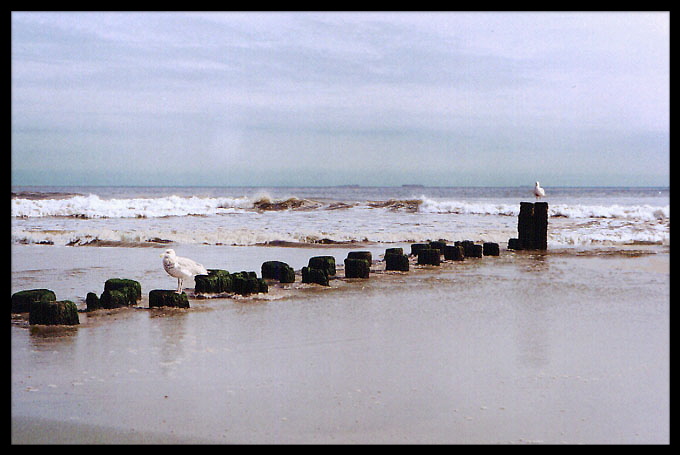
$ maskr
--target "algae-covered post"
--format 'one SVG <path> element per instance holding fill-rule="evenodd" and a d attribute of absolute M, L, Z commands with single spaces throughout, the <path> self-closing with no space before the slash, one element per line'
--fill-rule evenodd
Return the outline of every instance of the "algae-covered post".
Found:
<path fill-rule="evenodd" d="M 327 276 L 332 276 L 336 275 L 336 267 L 335 258 L 332 256 L 316 256 L 309 259 L 308 268 L 313 269 L 319 269 L 324 270 Z"/>
<path fill-rule="evenodd" d="M 20 313 L 29 312 L 32 304 L 37 302 L 46 301 L 56 301 L 56 295 L 52 290 L 46 289 L 32 289 L 28 290 L 18 291 L 11 296 L 11 313 Z"/>
<path fill-rule="evenodd" d="M 350 259 L 362 259 L 366 260 L 370 263 L 372 263 L 372 255 L 370 251 L 352 251 L 348 253 L 347 258 Z"/>
<path fill-rule="evenodd" d="M 141 300 L 141 286 L 139 282 L 130 279 L 112 278 L 105 282 L 104 292 L 101 294 L 100 301 L 101 307 L 108 309 L 116 308 L 118 307 L 135 305 L 140 298 Z"/>
<path fill-rule="evenodd" d="M 439 241 L 431 241 L 429 242 L 429 246 L 431 249 L 435 249 L 440 251 L 440 254 L 443 254 L 443 251 L 446 246 L 446 241 L 442 240 L 437 240 Z"/>
<path fill-rule="evenodd" d="M 325 286 L 330 286 L 328 274 L 326 273 L 325 269 L 309 267 L 303 267 L 301 271 L 302 277 L 302 283 L 309 284 L 319 284 Z"/>
<path fill-rule="evenodd" d="M 29 315 L 29 325 L 39 324 L 44 325 L 79 325 L 79 320 L 77 306 L 71 301 L 67 300 L 57 301 L 42 300 L 31 304 Z"/>
<path fill-rule="evenodd" d="M 372 254 L 368 251 L 352 251 L 348 253 L 347 257 L 344 261 L 345 269 L 345 278 L 362 278 L 367 279 L 370 275 L 370 268 L 372 261 Z"/>
<path fill-rule="evenodd" d="M 463 246 L 459 245 L 446 245 L 443 251 L 445 260 L 459 261 L 463 261 L 465 258 L 464 250 Z"/>
<path fill-rule="evenodd" d="M 385 270 L 390 271 L 409 271 L 409 260 L 407 255 L 403 254 L 403 248 L 390 248 L 386 250 L 384 258 L 385 266 Z"/>
<path fill-rule="evenodd" d="M 425 249 L 420 249 L 418 252 L 418 261 L 417 261 L 419 265 L 430 265 L 439 266 L 441 262 L 441 255 L 439 249 L 434 249 L 429 248 Z"/>
<path fill-rule="evenodd" d="M 233 276 L 228 271 L 219 269 L 209 269 L 207 275 L 197 275 L 194 277 L 195 283 L 195 292 L 200 294 L 211 293 L 224 293 L 233 292 Z"/>
<path fill-rule="evenodd" d="M 186 308 L 190 308 L 189 301 L 186 293 L 184 291 L 180 294 L 172 290 L 152 290 L 149 294 L 149 308 L 165 307 Z"/>
<path fill-rule="evenodd" d="M 246 295 L 258 293 L 268 293 L 268 285 L 262 278 L 258 278 L 254 271 L 246 272 L 248 271 L 242 271 L 233 274 L 233 291 L 238 294 L 242 295 Z"/>
<path fill-rule="evenodd" d="M 99 297 L 93 292 L 88 292 L 87 296 L 86 297 L 86 310 L 89 311 L 97 310 L 102 308 L 101 302 Z"/>
<path fill-rule="evenodd" d="M 267 261 L 262 264 L 261 269 L 262 279 L 274 279 L 279 281 L 282 283 L 293 283 L 295 280 L 295 274 L 293 269 L 287 263 L 279 261 Z"/>
<path fill-rule="evenodd" d="M 345 278 L 362 278 L 367 279 L 370 275 L 370 263 L 367 259 L 353 258 L 347 258 L 344 260 L 345 272 Z"/>
<path fill-rule="evenodd" d="M 413 243 L 415 244 L 411 244 L 411 253 L 409 253 L 413 256 L 417 256 L 419 252 L 420 251 L 424 249 L 429 249 L 430 245 L 426 243 Z"/>

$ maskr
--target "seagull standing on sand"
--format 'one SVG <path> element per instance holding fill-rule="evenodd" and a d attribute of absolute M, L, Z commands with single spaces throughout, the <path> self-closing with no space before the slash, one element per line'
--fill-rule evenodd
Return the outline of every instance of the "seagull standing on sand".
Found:
<path fill-rule="evenodd" d="M 540 199 L 541 197 L 545 197 L 545 190 L 541 187 L 540 186 L 538 181 L 535 182 L 534 194 L 536 198 L 536 199 Z"/>
<path fill-rule="evenodd" d="M 206 275 L 208 274 L 207 269 L 202 265 L 190 259 L 176 256 L 174 249 L 167 249 L 164 254 L 161 255 L 164 269 L 169 275 L 178 279 L 178 288 L 176 292 L 181 295 L 182 291 L 182 284 L 184 279 L 189 279 L 201 274 Z"/>

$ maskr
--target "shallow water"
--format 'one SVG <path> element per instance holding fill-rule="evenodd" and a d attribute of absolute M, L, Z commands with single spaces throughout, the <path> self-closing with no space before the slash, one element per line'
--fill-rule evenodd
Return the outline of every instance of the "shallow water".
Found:
<path fill-rule="evenodd" d="M 300 284 L 271 287 L 269 294 L 246 298 L 192 299 L 190 310 L 149 310 L 144 299 L 138 308 L 80 314 L 81 325 L 71 328 L 29 327 L 17 319 L 12 323 L 12 416 L 41 427 L 37 418 L 106 428 L 172 436 L 184 440 L 239 443 L 669 443 L 669 250 L 657 248 L 628 251 L 551 252 L 539 254 L 503 250 L 500 257 L 488 257 L 434 267 L 413 267 L 409 273 L 381 273 L 377 262 L 369 280 L 332 280 L 330 288 Z M 139 279 L 145 299 L 153 288 L 172 289 L 177 283 L 160 270 L 160 248 L 121 248 L 12 245 L 12 291 L 45 286 L 82 306 L 87 291 L 102 293 L 104 280 L 116 276 Z M 371 250 L 376 260 L 386 246 L 369 245 L 316 248 L 241 247 L 182 245 L 175 249 L 211 268 L 257 271 L 264 260 L 282 260 L 299 270 L 311 256 L 333 254 L 340 265 L 349 250 Z"/>

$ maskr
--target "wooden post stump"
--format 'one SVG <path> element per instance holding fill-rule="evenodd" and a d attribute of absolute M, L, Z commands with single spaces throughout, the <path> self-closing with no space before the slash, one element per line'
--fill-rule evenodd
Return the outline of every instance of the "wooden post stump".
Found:
<path fill-rule="evenodd" d="M 418 265 L 430 265 L 439 266 L 441 263 L 440 250 L 436 249 L 423 249 L 418 252 Z"/>
<path fill-rule="evenodd" d="M 443 251 L 446 246 L 446 242 L 442 240 L 437 240 L 439 241 L 433 241 L 429 242 L 429 247 L 432 249 L 436 249 L 440 251 L 440 254 L 443 254 Z"/>
<path fill-rule="evenodd" d="M 46 289 L 32 289 L 28 290 L 19 291 L 13 294 L 11 298 L 11 313 L 20 313 L 29 312 L 32 304 L 42 301 L 56 301 L 56 296 L 53 291 Z"/>
<path fill-rule="evenodd" d="M 548 202 L 538 202 L 534 203 L 526 202 L 520 202 L 520 212 L 518 216 L 518 238 L 516 242 L 511 238 L 509 242 L 508 248 L 519 250 L 547 250 L 548 210 Z"/>
<path fill-rule="evenodd" d="M 446 260 L 461 261 L 465 260 L 464 248 L 460 245 L 447 245 L 444 249 L 444 257 Z"/>
<path fill-rule="evenodd" d="M 58 301 L 41 300 L 31 304 L 29 314 L 29 325 L 37 324 L 46 325 L 79 325 L 79 320 L 77 306 L 73 302 L 68 300 Z"/>
<path fill-rule="evenodd" d="M 152 290 L 149 294 L 149 308 L 165 307 L 186 308 L 190 308 L 189 301 L 186 293 L 184 291 L 180 294 L 172 290 Z"/>
<path fill-rule="evenodd" d="M 366 279 L 369 278 L 370 272 L 370 264 L 368 260 L 364 259 L 351 258 L 347 258 L 344 260 L 345 270 L 345 278 L 362 278 Z"/>
<path fill-rule="evenodd" d="M 500 252 L 499 246 L 498 243 L 489 242 L 485 242 L 482 246 L 483 246 L 483 255 L 486 256 L 499 256 Z"/>
<path fill-rule="evenodd" d="M 86 310 L 88 311 L 92 311 L 97 310 L 102 308 L 101 302 L 99 297 L 98 297 L 96 293 L 92 292 L 89 292 L 86 297 Z"/>
<path fill-rule="evenodd" d="M 429 249 L 430 248 L 429 244 L 423 243 L 413 243 L 415 244 L 411 244 L 411 255 L 413 256 L 417 256 L 420 251 L 425 249 Z"/>
<path fill-rule="evenodd" d="M 194 277 L 195 285 L 195 292 L 203 294 L 208 293 L 224 293 L 233 292 L 233 276 L 228 271 L 219 269 L 208 269 L 208 275 L 197 275 Z"/>
<path fill-rule="evenodd" d="M 548 218 L 548 202 L 536 202 L 534 205 L 534 229 L 533 248 L 539 250 L 547 250 L 547 240 Z"/>
<path fill-rule="evenodd" d="M 268 293 L 268 287 L 266 283 L 263 279 L 257 278 L 255 271 L 248 272 L 243 271 L 233 274 L 233 292 L 242 295 L 247 295 L 255 293 Z"/>
<path fill-rule="evenodd" d="M 102 307 L 108 309 L 116 308 L 124 306 L 136 305 L 137 301 L 141 298 L 141 286 L 139 282 L 130 279 L 112 278 L 105 281 L 104 292 L 101 294 L 100 301 Z"/>
<path fill-rule="evenodd" d="M 329 279 L 325 269 L 316 268 L 308 267 L 303 267 L 301 272 L 302 274 L 302 283 L 313 284 L 319 284 L 325 286 L 329 286 Z"/>
<path fill-rule="evenodd" d="M 396 253 L 386 253 L 384 258 L 386 265 L 385 270 L 394 271 L 409 271 L 409 260 L 407 255 Z"/>
<path fill-rule="evenodd" d="M 262 264 L 261 268 L 262 278 L 265 279 L 272 279 L 277 280 L 282 283 L 292 283 L 295 279 L 295 275 L 294 271 L 287 263 L 279 261 L 267 261 Z"/>
<path fill-rule="evenodd" d="M 370 263 L 372 263 L 372 256 L 371 252 L 367 251 L 351 251 L 350 253 L 349 251 L 347 258 L 350 259 L 362 259 L 366 260 Z"/>
<path fill-rule="evenodd" d="M 308 268 L 324 270 L 327 276 L 336 276 L 336 267 L 335 258 L 332 256 L 317 256 L 309 259 Z"/>

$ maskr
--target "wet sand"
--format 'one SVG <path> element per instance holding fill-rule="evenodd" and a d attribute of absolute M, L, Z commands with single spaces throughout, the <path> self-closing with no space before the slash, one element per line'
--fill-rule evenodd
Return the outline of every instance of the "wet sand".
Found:
<path fill-rule="evenodd" d="M 504 252 L 501 257 L 372 276 L 369 280 L 333 280 L 330 289 L 297 283 L 254 298 L 191 300 L 191 310 L 125 309 L 81 315 L 81 326 L 68 329 L 29 327 L 15 322 L 12 326 L 12 443 L 429 443 L 494 444 L 669 443 L 669 254 L 523 254 Z M 110 260 L 127 258 L 137 264 L 129 277 L 140 276 L 144 294 L 159 285 L 173 286 L 158 271 L 158 255 L 146 266 L 147 249 L 70 248 L 43 250 L 25 248 L 12 277 L 25 285 L 51 280 L 59 299 L 101 290 L 103 276 L 113 277 Z M 288 260 L 297 270 L 306 257 L 336 250 L 264 248 L 221 249 L 196 247 L 190 254 L 209 256 L 213 264 L 225 254 L 245 270 L 258 270 L 263 258 Z M 68 263 L 69 276 L 60 281 L 31 272 L 30 259 L 47 251 L 58 257 L 54 265 Z"/>

